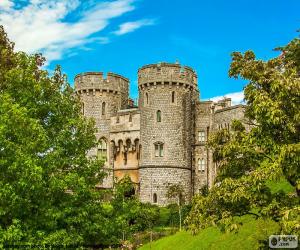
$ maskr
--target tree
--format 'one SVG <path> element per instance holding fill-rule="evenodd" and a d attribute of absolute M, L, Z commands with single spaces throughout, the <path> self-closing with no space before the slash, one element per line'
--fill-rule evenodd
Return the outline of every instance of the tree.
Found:
<path fill-rule="evenodd" d="M 157 206 L 148 203 L 144 204 L 140 202 L 135 194 L 135 187 L 128 174 L 120 180 L 116 183 L 113 197 L 110 204 L 112 208 L 112 212 L 111 217 L 115 222 L 115 227 L 114 234 L 118 240 L 115 243 L 126 242 L 129 240 L 133 241 L 134 233 L 139 232 L 146 230 L 151 230 L 152 235 L 152 229 L 159 217 L 159 210 Z"/>
<path fill-rule="evenodd" d="M 184 190 L 182 186 L 183 185 L 177 184 L 168 184 L 168 188 L 167 197 L 170 199 L 174 198 L 176 199 L 176 203 L 178 207 L 179 223 L 179 231 L 181 231 L 182 227 L 182 205 L 184 204 L 185 200 L 184 194 Z"/>
<path fill-rule="evenodd" d="M 102 198 L 100 192 L 95 189 L 95 185 L 101 181 L 104 175 L 101 169 L 103 163 L 95 159 L 87 158 L 86 154 L 89 149 L 96 146 L 94 122 L 83 117 L 80 111 L 80 101 L 66 80 L 66 76 L 61 73 L 60 67 L 56 68 L 51 77 L 46 70 L 40 69 L 45 60 L 41 55 L 28 55 L 22 52 L 14 52 L 13 43 L 9 41 L 2 27 L 0 27 L 0 188 L 0 244 L 22 244 L 26 243 L 43 244 L 100 244 L 107 235 L 107 231 L 102 221 L 105 221 L 100 204 Z"/>
<path fill-rule="evenodd" d="M 280 56 L 265 62 L 257 59 L 251 50 L 244 53 L 236 52 L 232 53 L 232 61 L 229 73 L 231 77 L 244 79 L 249 81 L 244 90 L 246 103 L 245 120 L 252 128 L 248 131 L 240 121 L 234 121 L 230 131 L 225 129 L 217 132 L 209 139 L 209 147 L 213 149 L 213 156 L 218 165 L 218 171 L 217 184 L 213 186 L 206 197 L 198 196 L 194 198 L 191 212 L 186 222 L 190 229 L 194 232 L 209 225 L 220 225 L 230 230 L 235 229 L 239 226 L 233 223 L 233 217 L 245 214 L 252 214 L 256 217 L 269 217 L 276 221 L 280 222 L 283 233 L 296 233 L 300 228 L 300 208 L 299 204 L 300 188 L 300 86 L 299 70 L 300 60 L 299 54 L 300 47 L 300 40 L 296 38 L 286 46 L 278 49 L 283 52 Z M 287 181 L 295 192 L 291 193 L 275 191 L 268 185 L 271 181 L 275 182 L 281 179 Z"/>

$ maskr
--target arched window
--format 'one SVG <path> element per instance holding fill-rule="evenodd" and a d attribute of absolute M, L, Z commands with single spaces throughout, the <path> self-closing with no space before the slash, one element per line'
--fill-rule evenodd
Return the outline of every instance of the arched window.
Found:
<path fill-rule="evenodd" d="M 175 101 L 175 91 L 172 91 L 172 97 L 171 100 L 173 104 Z"/>
<path fill-rule="evenodd" d="M 161 112 L 162 111 L 158 110 L 156 115 L 157 117 L 157 122 L 161 122 Z"/>
<path fill-rule="evenodd" d="M 132 145 L 131 144 L 131 140 L 129 139 L 126 140 L 126 146 L 125 144 L 126 150 L 126 151 L 130 151 L 128 150 L 130 149 Z"/>
<path fill-rule="evenodd" d="M 198 171 L 203 172 L 205 172 L 205 166 L 206 168 L 205 164 L 206 166 L 205 161 L 203 158 L 201 160 L 199 157 L 198 162 Z"/>
<path fill-rule="evenodd" d="M 158 157 L 163 157 L 163 143 L 159 142 L 158 142 L 156 143 L 155 144 L 155 156 Z"/>
<path fill-rule="evenodd" d="M 104 101 L 102 104 L 102 115 L 105 115 L 106 103 Z"/>
<path fill-rule="evenodd" d="M 157 203 L 157 194 L 155 192 L 153 195 L 153 203 Z"/>
<path fill-rule="evenodd" d="M 97 154 L 98 159 L 102 159 L 106 161 L 107 159 L 107 143 L 105 139 L 101 138 L 99 141 L 98 147 Z"/>

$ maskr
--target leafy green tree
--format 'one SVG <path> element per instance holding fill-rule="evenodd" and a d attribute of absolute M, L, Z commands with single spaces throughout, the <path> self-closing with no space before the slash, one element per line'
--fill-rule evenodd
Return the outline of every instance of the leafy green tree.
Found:
<path fill-rule="evenodd" d="M 103 179 L 102 162 L 86 157 L 87 151 L 96 145 L 94 122 L 86 119 L 80 113 L 80 102 L 58 66 L 51 77 L 47 71 L 41 68 L 45 60 L 41 55 L 28 55 L 22 52 L 14 53 L 13 44 L 8 39 L 4 30 L 0 26 L 0 244 L 22 244 L 26 243 L 43 244 L 101 244 L 108 235 L 100 203 L 103 196 L 94 187 Z"/>
<path fill-rule="evenodd" d="M 233 223 L 233 217 L 248 214 L 252 214 L 257 217 L 269 217 L 281 224 L 283 233 L 295 233 L 300 231 L 300 208 L 299 204 L 300 188 L 300 82 L 299 71 L 300 59 L 299 55 L 300 47 L 300 40 L 296 38 L 284 47 L 278 49 L 283 52 L 280 56 L 268 61 L 257 60 L 253 52 L 249 50 L 243 54 L 235 51 L 232 55 L 232 61 L 229 76 L 237 78 L 241 78 L 249 81 L 244 90 L 246 103 L 244 124 L 252 126 L 248 129 L 239 121 L 232 122 L 231 131 L 224 129 L 219 131 L 210 138 L 209 146 L 214 152 L 213 157 L 218 166 L 219 172 L 216 183 L 209 192 L 208 196 L 196 196 L 193 201 L 192 210 L 186 222 L 188 226 L 193 232 L 210 225 L 220 225 L 226 230 L 234 230 L 239 226 Z M 270 181 L 275 182 L 283 179 L 288 182 L 295 192 L 291 193 L 279 191 L 274 192 L 269 185 Z"/>
<path fill-rule="evenodd" d="M 113 217 L 116 221 L 116 232 L 118 235 L 122 235 L 122 240 L 124 240 L 132 238 L 133 234 L 139 231 L 152 230 L 152 229 L 159 217 L 159 210 L 156 206 L 149 204 L 144 204 L 139 201 L 135 194 L 135 187 L 131 180 L 129 176 L 126 176 L 116 183 L 114 194 L 111 204 L 113 208 Z"/>

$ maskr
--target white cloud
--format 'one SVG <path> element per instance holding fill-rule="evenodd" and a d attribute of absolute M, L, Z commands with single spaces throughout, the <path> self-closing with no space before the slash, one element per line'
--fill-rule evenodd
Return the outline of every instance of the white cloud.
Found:
<path fill-rule="evenodd" d="M 0 3 L 0 11 L 7 10 L 8 10 L 14 6 L 14 3 L 10 0 L 1 0 Z"/>
<path fill-rule="evenodd" d="M 216 102 L 220 100 L 224 99 L 224 97 L 229 98 L 231 98 L 232 102 L 233 105 L 242 104 L 244 103 L 244 94 L 242 90 L 241 92 L 237 92 L 225 94 L 224 96 L 218 96 L 210 98 L 208 99 L 215 102 Z"/>
<path fill-rule="evenodd" d="M 117 35 L 121 35 L 132 32 L 144 26 L 154 25 L 155 24 L 155 20 L 151 19 L 143 19 L 141 20 L 140 20 L 132 22 L 126 22 L 120 25 L 119 24 L 119 29 L 114 32 L 113 33 Z"/>
<path fill-rule="evenodd" d="M 106 36 L 96 37 L 90 37 L 96 33 L 102 31 L 109 25 L 111 19 L 118 17 L 135 9 L 134 4 L 134 0 L 117 0 L 104 2 L 90 1 L 68 0 L 63 1 L 55 0 L 35 0 L 25 1 L 23 6 L 16 8 L 11 0 L 0 0 L 0 22 L 5 28 L 10 39 L 15 42 L 15 46 L 16 50 L 31 53 L 42 52 L 48 61 L 61 59 L 66 54 L 75 52 L 71 49 L 77 48 L 81 48 L 92 42 L 106 43 L 110 40 Z M 76 21 L 70 22 L 65 21 L 65 17 L 75 13 L 74 17 L 78 17 Z"/>

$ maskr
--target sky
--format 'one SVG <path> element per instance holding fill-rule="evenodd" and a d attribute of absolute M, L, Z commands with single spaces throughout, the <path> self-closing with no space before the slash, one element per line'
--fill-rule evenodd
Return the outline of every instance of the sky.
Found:
<path fill-rule="evenodd" d="M 242 51 L 253 50 L 259 59 L 267 60 L 279 54 L 272 49 L 286 44 L 291 40 L 299 35 L 296 31 L 300 29 L 300 0 L 158 0 L 14 0 L 0 0 L 0 24 L 4 26 L 10 39 L 15 42 L 15 49 L 31 53 L 41 52 L 47 59 L 46 69 L 51 72 L 57 64 L 61 65 L 72 86 L 76 74 L 89 71 L 112 72 L 120 74 L 130 79 L 130 95 L 133 99 L 138 97 L 137 81 L 137 70 L 144 65 L 161 62 L 179 62 L 195 69 L 198 75 L 198 82 L 201 100 L 217 100 L 225 96 L 231 97 L 234 103 L 239 103 L 243 101 L 243 88 L 247 81 L 231 79 L 227 76 L 231 60 L 230 54 L 234 51 Z"/>

